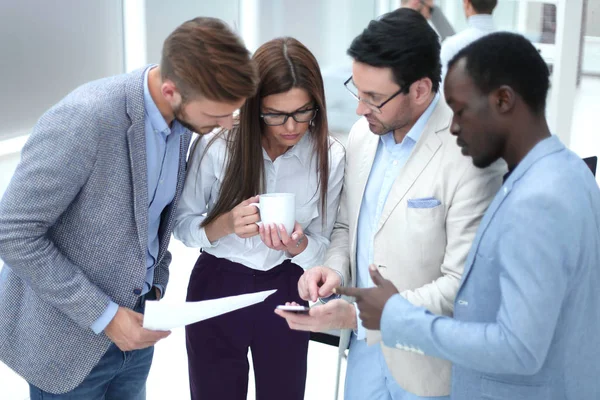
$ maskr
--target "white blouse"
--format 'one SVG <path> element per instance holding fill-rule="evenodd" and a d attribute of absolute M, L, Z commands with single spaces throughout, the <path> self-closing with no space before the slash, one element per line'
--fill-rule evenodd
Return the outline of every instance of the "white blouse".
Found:
<path fill-rule="evenodd" d="M 270 249 L 262 241 L 259 235 L 245 239 L 238 237 L 235 233 L 226 236 L 210 244 L 204 228 L 199 227 L 206 215 L 216 203 L 224 175 L 227 146 L 225 139 L 221 137 L 214 142 L 205 153 L 206 146 L 214 136 L 214 133 L 200 137 L 188 161 L 188 170 L 182 196 L 179 203 L 175 218 L 174 237 L 189 247 L 197 247 L 217 257 L 240 263 L 252 269 L 266 271 L 280 264 L 289 257 L 286 252 Z M 299 143 L 273 161 L 269 157 L 263 148 L 266 193 L 295 193 L 296 201 L 296 218 L 308 239 L 307 248 L 302 252 L 290 260 L 305 269 L 322 264 L 325 253 L 330 243 L 330 237 L 337 214 L 343 182 L 345 162 L 345 149 L 336 139 L 330 138 L 329 161 L 329 176 L 327 202 L 327 221 L 323 225 L 320 210 L 320 188 L 318 184 L 317 160 L 311 135 L 307 132 Z"/>

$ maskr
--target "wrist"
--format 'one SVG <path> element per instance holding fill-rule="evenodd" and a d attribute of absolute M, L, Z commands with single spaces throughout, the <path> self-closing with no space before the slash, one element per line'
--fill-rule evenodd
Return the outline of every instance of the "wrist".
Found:
<path fill-rule="evenodd" d="M 222 234 L 222 236 L 221 237 L 229 235 L 235 233 L 233 221 L 233 217 L 231 209 L 230 211 L 222 214 L 218 217 L 216 221 L 220 226 L 220 230 Z"/>
<path fill-rule="evenodd" d="M 297 241 L 292 242 L 292 244 L 286 248 L 286 252 L 291 256 L 294 257 L 298 255 L 304 251 L 307 248 L 308 244 L 308 237 L 305 235 L 303 235 L 302 238 Z"/>
<path fill-rule="evenodd" d="M 226 236 L 234 232 L 233 231 L 230 221 L 230 213 L 232 212 L 228 212 L 218 216 L 218 217 L 206 226 L 205 225 L 205 229 L 206 235 L 211 244 L 225 236 Z"/>
<path fill-rule="evenodd" d="M 353 305 L 349 305 L 352 307 L 351 310 L 350 314 L 351 322 L 351 329 L 353 330 L 357 330 L 358 328 L 357 314 L 356 313 L 354 309 Z"/>
<path fill-rule="evenodd" d="M 345 302 L 347 303 L 346 310 L 346 322 L 345 326 L 347 329 L 351 329 L 355 332 L 358 328 L 357 317 L 357 310 L 354 304 L 353 303 Z"/>

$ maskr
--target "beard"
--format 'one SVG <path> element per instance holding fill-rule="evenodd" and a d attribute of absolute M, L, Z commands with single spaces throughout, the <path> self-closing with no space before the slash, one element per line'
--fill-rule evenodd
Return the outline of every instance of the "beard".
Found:
<path fill-rule="evenodd" d="M 188 122 L 184 111 L 183 110 L 183 106 L 184 105 L 180 104 L 173 109 L 174 119 L 181 125 L 188 130 L 196 133 L 202 135 L 206 134 L 210 132 L 218 126 L 211 126 L 195 127 L 192 123 Z"/>
<path fill-rule="evenodd" d="M 373 134 L 380 136 L 384 135 L 390 132 L 394 132 L 395 130 L 400 129 L 405 127 L 409 124 L 407 121 L 398 119 L 388 124 L 381 121 L 375 118 L 371 117 L 365 117 L 369 124 L 369 128 Z"/>
<path fill-rule="evenodd" d="M 501 135 L 493 134 L 489 134 L 486 138 L 485 147 L 481 145 L 477 147 L 483 151 L 472 151 L 476 154 L 471 154 L 473 165 L 478 168 L 482 169 L 490 166 L 503 156 L 504 151 L 503 150 L 506 146 L 505 141 Z M 467 152 L 469 149 L 467 146 Z"/>

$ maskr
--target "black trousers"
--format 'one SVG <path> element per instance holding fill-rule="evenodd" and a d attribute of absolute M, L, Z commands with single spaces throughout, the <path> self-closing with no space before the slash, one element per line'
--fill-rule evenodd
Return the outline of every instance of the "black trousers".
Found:
<path fill-rule="evenodd" d="M 243 400 L 247 398 L 249 368 L 247 353 L 251 348 L 255 379 L 257 400 L 304 399 L 309 333 L 291 330 L 284 319 L 273 313 L 276 306 L 291 301 L 307 305 L 298 295 L 297 284 L 303 272 L 302 268 L 288 260 L 268 271 L 257 271 L 238 263 L 215 257 L 207 253 L 201 253 L 192 272 L 187 293 L 187 301 L 198 301 L 274 289 L 278 290 L 263 302 L 210 319 L 186 327 L 186 340 L 189 368 L 191 396 L 193 400 L 204 399 Z"/>

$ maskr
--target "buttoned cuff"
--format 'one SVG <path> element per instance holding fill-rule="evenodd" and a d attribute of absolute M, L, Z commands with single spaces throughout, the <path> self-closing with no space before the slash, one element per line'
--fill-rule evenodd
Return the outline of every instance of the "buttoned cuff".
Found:
<path fill-rule="evenodd" d="M 154 284 L 154 287 L 158 288 L 160 292 L 160 298 L 162 299 L 164 293 L 164 289 L 163 285 L 158 284 Z"/>
<path fill-rule="evenodd" d="M 399 294 L 396 294 L 389 298 L 385 305 L 382 313 L 380 326 L 382 338 L 385 345 L 389 347 L 396 347 L 404 341 L 403 334 L 403 327 L 399 326 L 399 322 L 398 319 L 407 314 L 412 307 L 415 307 L 411 303 Z"/>
<path fill-rule="evenodd" d="M 197 243 L 197 247 L 202 248 L 208 248 L 215 247 L 219 244 L 219 240 L 217 240 L 213 243 L 211 243 L 206 234 L 206 231 L 204 227 L 200 227 L 198 230 L 194 230 L 192 234 L 195 242 Z M 194 219 L 192 226 L 200 226 L 205 217 L 198 217 Z"/>
<path fill-rule="evenodd" d="M 297 255 L 292 257 L 291 261 L 301 267 L 305 270 L 315 266 L 314 264 L 315 256 L 320 250 L 320 247 L 317 241 L 312 239 L 307 235 L 305 235 L 305 239 L 308 240 L 306 248 L 302 252 Z"/>
<path fill-rule="evenodd" d="M 358 307 L 356 303 L 353 303 L 355 308 L 356 313 L 357 329 L 353 330 L 353 331 L 356 336 L 357 340 L 365 340 L 366 338 L 366 328 L 362 325 L 362 321 L 359 317 L 359 311 Z"/>
<path fill-rule="evenodd" d="M 91 328 L 95 334 L 99 334 L 105 329 L 115 316 L 118 310 L 118 305 L 111 300 L 106 309 L 102 315 L 92 324 Z"/>

